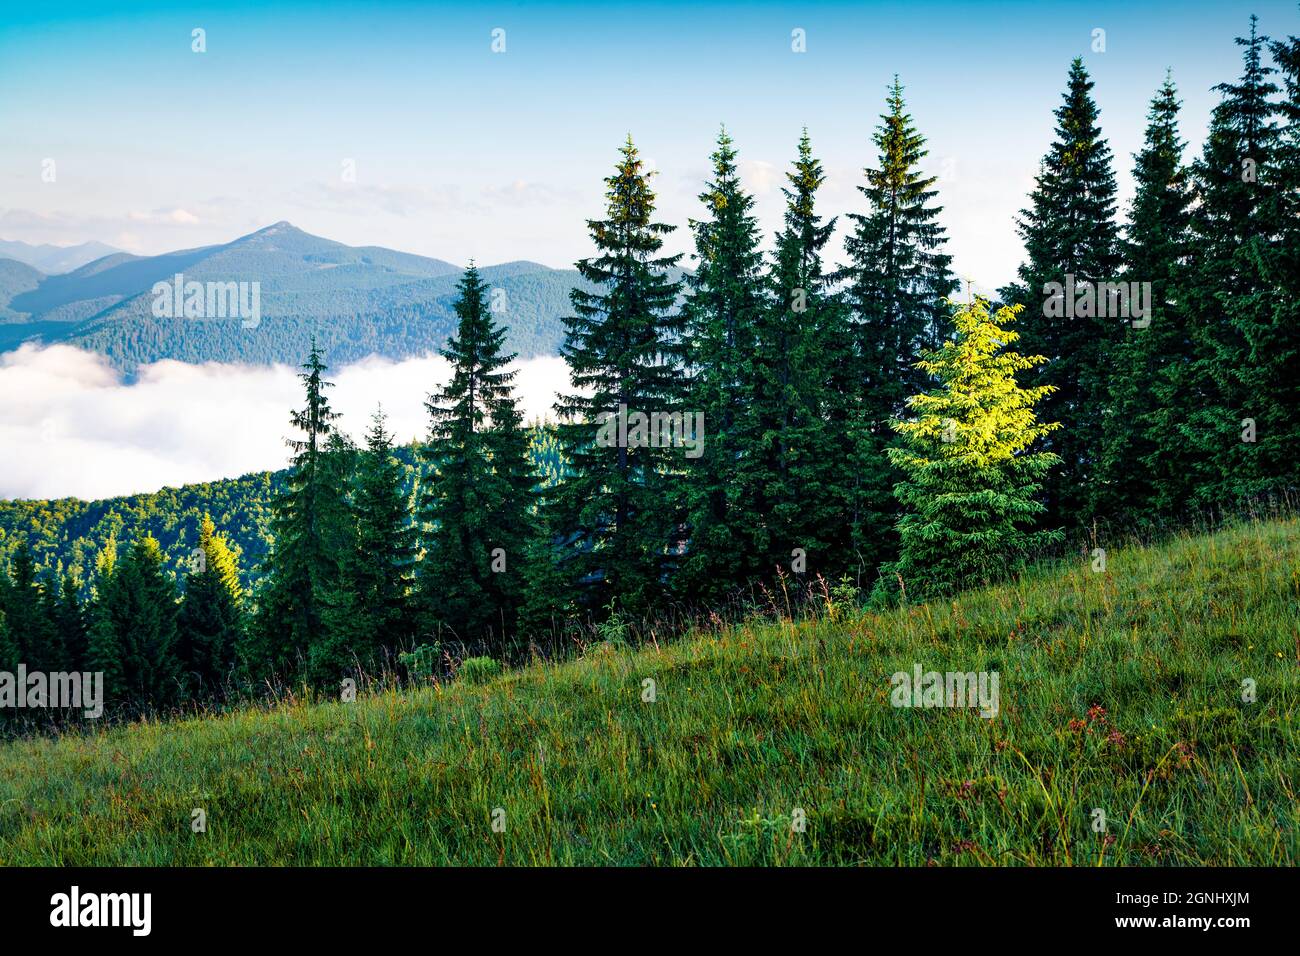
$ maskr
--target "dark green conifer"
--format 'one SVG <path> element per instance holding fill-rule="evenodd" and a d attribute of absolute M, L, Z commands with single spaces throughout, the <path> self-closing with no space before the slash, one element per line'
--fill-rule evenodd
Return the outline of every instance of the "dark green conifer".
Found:
<path fill-rule="evenodd" d="M 487 303 L 488 288 L 472 264 L 461 279 L 456 307 L 459 327 L 441 353 L 451 363 L 452 379 L 425 403 L 431 418 L 430 433 L 424 452 L 429 470 L 423 484 L 420 515 L 425 531 L 425 554 L 418 571 L 426 634 L 445 640 L 455 640 L 500 654 L 513 634 L 522 596 L 526 547 L 529 540 L 535 481 L 529 457 L 531 434 L 524 426 L 512 385 L 516 373 L 506 369 L 515 356 L 502 351 L 507 329 L 496 323 Z"/>
<path fill-rule="evenodd" d="M 244 656 L 254 678 L 263 679 L 274 674 L 284 678 L 294 675 L 309 656 L 312 643 L 322 638 L 325 597 L 337 579 L 344 535 L 340 528 L 341 491 L 339 483 L 347 469 L 338 463 L 349 453 L 346 447 L 335 447 L 336 457 L 330 462 L 327 452 L 337 414 L 331 410 L 326 392 L 333 385 L 323 377 L 327 369 L 321 351 L 313 345 L 299 377 L 305 392 L 305 406 L 291 414 L 291 423 L 301 436 L 286 441 L 293 453 L 285 490 L 273 501 L 272 546 L 265 571 L 266 586 L 258 597 L 258 607 Z"/>
<path fill-rule="evenodd" d="M 1191 195 L 1178 126 L 1179 103 L 1173 81 L 1168 77 L 1151 102 L 1143 149 L 1135 155 L 1136 191 L 1123 241 L 1124 280 L 1137 289 L 1149 313 L 1133 319 L 1117 344 L 1103 429 L 1104 443 L 1096 478 L 1090 486 L 1091 512 L 1121 526 L 1153 522 L 1172 515 L 1187 498 L 1187 484 L 1195 473 L 1181 432 L 1189 410 L 1183 375 L 1195 355 L 1185 307 Z M 1142 296 L 1142 283 L 1149 284 L 1149 300 Z"/>
<path fill-rule="evenodd" d="M 200 524 L 198 545 L 192 554 L 179 616 L 177 654 L 189 693 L 201 697 L 216 696 L 230 677 L 236 650 L 243 633 L 243 593 L 236 559 L 224 537 L 218 534 L 210 516 L 205 513 Z"/>
<path fill-rule="evenodd" d="M 1042 162 L 1030 200 L 1017 225 L 1027 251 L 1017 284 L 1001 291 L 1003 301 L 1023 305 L 1020 333 L 1025 351 L 1046 356 L 1047 362 L 1026 372 L 1025 384 L 1052 387 L 1041 408 L 1044 418 L 1061 424 L 1061 429 L 1045 437 L 1043 449 L 1057 454 L 1063 462 L 1044 482 L 1046 525 L 1081 525 L 1089 519 L 1090 486 L 1097 478 L 1114 351 L 1128 322 L 1115 315 L 1102 316 L 1097 294 L 1098 283 L 1120 281 L 1121 263 L 1115 213 L 1116 191 L 1111 152 L 1098 126 L 1099 112 L 1091 94 L 1094 84 L 1079 57 L 1072 62 L 1062 104 L 1056 111 L 1056 137 Z"/>
<path fill-rule="evenodd" d="M 681 487 L 690 543 L 680 574 L 680 589 L 691 600 L 713 600 L 764 571 L 764 562 L 773 549 L 765 499 L 766 473 L 772 462 L 765 460 L 762 413 L 756 408 L 759 384 L 759 326 L 769 308 L 753 200 L 741 186 L 733 142 L 723 129 L 712 157 L 713 177 L 700 196 L 707 217 L 690 222 L 695 241 L 694 271 L 687 280 L 689 293 L 684 306 L 689 387 L 686 409 L 689 415 L 702 414 L 705 432 L 701 455 L 691 458 L 678 449 L 686 475 Z"/>
<path fill-rule="evenodd" d="M 907 398 L 928 385 L 917 361 L 936 343 L 939 329 L 946 327 L 945 300 L 957 289 L 944 248 L 946 234 L 937 219 L 943 208 L 937 204 L 936 177 L 926 175 L 919 166 L 929 151 L 905 106 L 902 87 L 896 76 L 873 140 L 879 150 L 878 166 L 865 169 L 866 183 L 858 188 L 869 204 L 866 213 L 848 215 L 853 228 L 844 245 L 850 261 L 837 275 L 845 284 L 846 302 L 851 309 L 857 362 L 852 390 L 859 407 L 847 436 L 856 480 L 849 517 L 856 547 L 866 565 L 873 568 L 893 551 L 897 506 L 891 490 L 899 477 L 886 452 L 896 441 L 889 422 L 903 412 Z"/>
<path fill-rule="evenodd" d="M 679 288 L 673 272 L 680 257 L 661 255 L 663 240 L 675 227 L 654 221 L 655 196 L 642 161 L 629 136 L 614 173 L 606 179 L 606 217 L 587 224 L 598 255 L 576 263 L 585 284 L 570 293 L 574 314 L 565 318 L 566 338 L 562 351 L 576 390 L 557 401 L 558 437 L 571 472 L 556 493 L 555 526 L 563 537 L 561 565 L 580 606 L 594 614 L 612 606 L 631 612 L 643 611 L 666 590 L 671 551 L 681 545 L 680 518 L 671 505 L 672 475 L 682 469 L 683 450 L 620 441 L 606 426 L 621 414 L 674 413 L 683 411 L 682 359 L 683 321 L 676 304 Z"/>

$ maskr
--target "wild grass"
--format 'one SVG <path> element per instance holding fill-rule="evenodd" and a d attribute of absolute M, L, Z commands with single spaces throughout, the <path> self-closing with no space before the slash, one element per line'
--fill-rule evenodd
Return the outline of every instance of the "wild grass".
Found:
<path fill-rule="evenodd" d="M 1006 584 L 963 593 L 947 602 L 874 613 L 829 596 L 817 613 L 794 621 L 780 613 L 633 650 L 600 643 L 572 663 L 536 663 L 478 684 L 458 680 L 414 691 L 382 691 L 347 704 L 290 702 L 205 718 L 144 722 L 87 733 L 16 741 L 0 746 L 0 863 L 8 865 L 862 865 L 1277 865 L 1300 860 L 1296 710 L 1300 699 L 1300 523 L 1286 518 L 1110 552 L 1105 573 L 1092 572 L 1089 559 L 1041 566 Z M 926 671 L 998 671 L 1001 712 L 990 720 L 969 709 L 903 709 L 890 706 L 890 675 L 920 663 Z M 1242 700 L 1246 679 L 1254 681 L 1255 703 Z M 196 809 L 204 810 L 206 829 L 194 832 Z"/>

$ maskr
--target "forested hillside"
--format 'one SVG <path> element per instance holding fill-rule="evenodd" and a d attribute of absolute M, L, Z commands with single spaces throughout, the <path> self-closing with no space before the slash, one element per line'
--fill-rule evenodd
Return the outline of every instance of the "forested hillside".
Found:
<path fill-rule="evenodd" d="M 200 521 L 205 513 L 211 516 L 240 560 L 241 579 L 247 585 L 265 551 L 270 499 L 283 482 L 283 473 L 262 472 L 238 478 L 165 489 L 157 492 L 89 502 L 71 498 L 48 501 L 0 501 L 0 552 L 7 564 L 25 541 L 31 547 L 37 568 L 44 572 L 71 573 L 80 583 L 88 581 L 95 570 L 96 557 L 110 539 L 125 541 L 149 534 L 160 541 L 170 573 L 183 574 L 183 564 L 197 543 Z"/>
<path fill-rule="evenodd" d="M 242 585 L 251 591 L 267 551 L 272 499 L 284 489 L 285 471 L 254 473 L 237 478 L 163 489 L 156 492 L 88 502 L 73 498 L 44 501 L 0 500 L 0 570 L 8 567 L 25 541 L 31 549 L 36 569 L 43 575 L 70 573 L 84 588 L 92 579 L 97 557 L 111 538 L 124 544 L 147 535 L 159 540 L 167 573 L 178 580 L 183 579 L 198 541 L 202 516 L 209 515 L 235 555 Z M 561 462 L 554 441 L 542 428 L 533 430 L 533 462 L 546 483 L 555 481 Z M 418 445 L 394 448 L 393 455 L 401 464 L 406 495 L 416 494 Z"/>

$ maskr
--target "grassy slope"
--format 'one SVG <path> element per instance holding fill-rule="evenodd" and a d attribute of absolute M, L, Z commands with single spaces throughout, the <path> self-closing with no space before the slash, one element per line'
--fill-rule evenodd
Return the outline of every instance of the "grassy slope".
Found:
<path fill-rule="evenodd" d="M 955 602 L 878 615 L 838 609 L 811 622 L 764 621 L 634 653 L 603 648 L 575 663 L 527 668 L 482 687 L 459 685 L 333 704 L 247 711 L 221 718 L 119 728 L 88 736 L 14 743 L 0 748 L 0 861 L 9 864 L 774 864 L 1114 864 L 1281 864 L 1300 860 L 1296 710 L 1300 697 L 1300 525 L 1293 521 L 1246 526 L 1155 548 L 1110 553 L 1108 573 L 1044 568 L 1003 587 L 963 594 Z M 930 670 L 999 670 L 1002 713 L 991 721 L 964 710 L 896 710 L 889 704 L 889 675 L 918 661 Z M 1105 809 L 1110 841 L 1091 831 L 1091 809 Z M 1258 703 L 1243 704 L 1239 684 L 1248 677 L 1257 681 Z M 194 807 L 207 809 L 208 832 L 190 832 Z M 807 811 L 806 833 L 790 832 L 794 807 Z M 489 813 L 504 807 L 506 832 L 493 833 Z M 657 702 L 641 701 L 644 678 L 657 681 Z"/>

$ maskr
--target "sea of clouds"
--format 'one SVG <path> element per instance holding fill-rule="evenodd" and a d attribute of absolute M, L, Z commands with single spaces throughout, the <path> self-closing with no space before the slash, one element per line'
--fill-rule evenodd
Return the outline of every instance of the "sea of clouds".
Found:
<path fill-rule="evenodd" d="M 142 367 L 133 381 L 128 381 L 99 355 L 65 345 L 41 346 L 28 344 L 0 356 L 0 498 L 100 498 L 144 492 L 285 467 L 290 411 L 303 403 L 296 368 L 164 361 Z M 343 430 L 360 442 L 375 409 L 381 404 L 399 443 L 425 437 L 428 425 L 425 398 L 450 379 L 449 365 L 439 356 L 395 361 L 374 356 L 326 373 L 336 385 L 328 394 Z M 517 363 L 515 385 L 527 420 L 549 416 L 556 392 L 569 390 L 568 369 L 559 357 L 540 357 Z"/>

